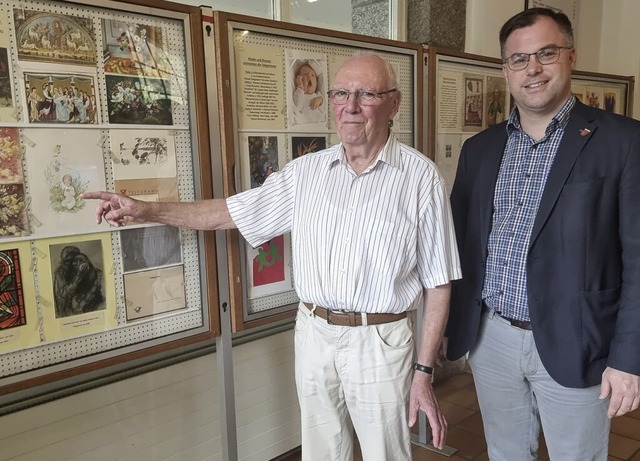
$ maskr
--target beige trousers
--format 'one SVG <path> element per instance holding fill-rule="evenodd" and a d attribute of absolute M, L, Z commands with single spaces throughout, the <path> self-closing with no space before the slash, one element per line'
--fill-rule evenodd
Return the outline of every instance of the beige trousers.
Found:
<path fill-rule="evenodd" d="M 414 348 L 412 325 L 410 317 L 388 324 L 352 327 L 330 325 L 300 303 L 295 328 L 295 375 L 301 411 L 302 439 L 302 460 L 307 461 L 351 461 L 353 457 L 353 433 L 354 429 L 360 443 L 364 461 L 411 461 L 410 433 L 407 420 Z"/>

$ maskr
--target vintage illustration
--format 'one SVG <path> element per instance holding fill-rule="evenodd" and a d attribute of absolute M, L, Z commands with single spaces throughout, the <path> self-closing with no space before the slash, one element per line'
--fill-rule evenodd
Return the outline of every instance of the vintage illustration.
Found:
<path fill-rule="evenodd" d="M 482 77 L 464 75 L 464 92 L 465 96 L 464 101 L 464 123 L 463 128 L 468 131 L 469 129 L 479 131 L 483 125 L 483 118 L 482 109 L 484 106 L 483 102 L 484 90 L 484 83 Z"/>
<path fill-rule="evenodd" d="M 146 227 L 121 230 L 120 237 L 122 248 L 122 259 L 124 272 L 136 271 L 174 264 L 182 263 L 180 232 L 178 228 L 169 226 L 154 226 L 152 227 Z"/>
<path fill-rule="evenodd" d="M 174 96 L 171 90 L 170 80 L 141 77 L 136 77 L 113 75 L 106 75 L 107 95 L 109 118 L 109 122 L 115 124 L 173 125 L 172 100 Z M 179 101 L 183 99 L 178 95 Z"/>
<path fill-rule="evenodd" d="M 164 78 L 170 78 L 175 72 L 168 57 L 163 48 L 163 30 L 158 27 L 120 21 L 112 20 L 103 20 L 104 71 L 107 73 Z"/>
<path fill-rule="evenodd" d="M 86 65 L 95 65 L 96 61 L 95 36 L 91 19 L 15 8 L 14 17 L 18 55 L 19 60 L 44 61 L 62 63 Z"/>
<path fill-rule="evenodd" d="M 28 223 L 24 188 L 23 184 L 0 184 L 0 238 L 18 237 L 30 234 Z"/>
<path fill-rule="evenodd" d="M 506 89 L 506 82 L 504 78 L 498 77 L 487 76 L 486 84 L 487 96 L 487 101 L 485 114 L 486 128 L 500 123 L 505 120 L 508 116 L 506 101 L 507 90 Z"/>
<path fill-rule="evenodd" d="M 309 153 L 317 152 L 326 148 L 326 138 L 323 136 L 291 136 L 291 150 L 292 158 L 295 159 Z"/>
<path fill-rule="evenodd" d="M 23 183 L 22 159 L 19 135 L 19 130 L 15 128 L 2 127 L 0 130 L 0 184 L 13 183 Z"/>
<path fill-rule="evenodd" d="M 85 201 L 81 198 L 81 194 L 87 191 L 88 180 L 83 179 L 80 171 L 74 169 L 70 166 L 64 166 L 59 159 L 53 159 L 47 166 L 44 173 L 46 182 L 49 190 L 49 201 L 52 209 L 57 213 L 64 212 L 75 213 L 83 209 L 85 205 Z"/>
<path fill-rule="evenodd" d="M 22 275 L 20 265 L 18 250 L 14 248 L 7 250 L 0 250 L 0 330 L 24 325 L 27 323 L 24 298 L 22 284 Z"/>
<path fill-rule="evenodd" d="M 37 307 L 34 278 L 30 271 L 31 257 L 30 244 L 27 240 L 0 244 L 0 353 L 16 350 L 36 344 L 40 341 L 39 331 L 35 326 L 37 322 Z"/>
<path fill-rule="evenodd" d="M 62 235 L 68 233 L 80 233 L 84 231 L 95 231 L 98 227 L 93 216 L 95 208 L 80 197 L 82 193 L 91 190 L 105 190 L 105 178 L 101 145 L 101 136 L 99 131 L 86 129 L 63 130 L 50 128 L 24 129 L 26 166 L 31 181 L 30 186 L 31 197 L 30 210 L 33 220 L 33 233 L 39 235 Z"/>
<path fill-rule="evenodd" d="M 606 87 L 604 90 L 603 103 L 603 108 L 608 111 L 619 114 L 624 114 L 624 101 L 621 96 L 621 90 L 617 88 Z"/>
<path fill-rule="evenodd" d="M 279 167 L 278 150 L 278 136 L 248 136 L 247 143 L 249 158 L 250 188 L 259 187 L 273 171 L 278 171 Z"/>
<path fill-rule="evenodd" d="M 326 128 L 328 109 L 328 103 L 326 95 L 327 87 L 327 61 L 325 55 L 311 55 L 294 50 L 287 50 L 287 66 L 286 71 L 288 111 L 288 126 L 293 129 L 302 125 L 304 129 L 310 129 L 315 124 L 319 129 Z"/>
<path fill-rule="evenodd" d="M 124 279 L 127 320 L 129 321 L 176 310 L 186 308 L 186 301 L 183 266 L 180 265 L 161 269 L 125 274 Z"/>
<path fill-rule="evenodd" d="M 34 240 L 34 251 L 38 259 L 39 289 L 44 336 L 47 341 L 78 336 L 112 328 L 117 325 L 113 263 L 110 233 L 105 232 Z"/>
<path fill-rule="evenodd" d="M 105 309 L 105 298 L 103 290 L 104 273 L 101 242 L 97 240 L 82 242 L 75 245 L 59 244 L 50 246 L 53 271 L 52 275 L 53 281 L 53 290 L 55 317 L 59 318 L 88 313 L 98 310 Z"/>
<path fill-rule="evenodd" d="M 25 72 L 25 90 L 27 107 L 25 112 L 30 123 L 47 123 L 51 124 L 62 123 L 94 124 L 98 123 L 99 110 L 97 106 L 94 77 L 87 75 L 61 74 L 38 74 Z"/>
<path fill-rule="evenodd" d="M 586 88 L 586 92 L 585 96 L 586 98 L 583 102 L 591 107 L 604 109 L 603 98 L 604 100 L 604 92 L 602 87 L 598 86 L 592 86 Z"/>
<path fill-rule="evenodd" d="M 13 103 L 10 62 L 9 61 L 7 48 L 0 47 L 0 109 L 5 108 L 12 107 Z"/>
<path fill-rule="evenodd" d="M 177 176 L 175 136 L 167 130 L 112 130 L 110 137 L 114 179 L 172 178 Z"/>

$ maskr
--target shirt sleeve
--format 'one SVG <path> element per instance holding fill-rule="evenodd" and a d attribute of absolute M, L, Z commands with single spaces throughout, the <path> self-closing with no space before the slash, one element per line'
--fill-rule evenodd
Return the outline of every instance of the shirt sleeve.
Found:
<path fill-rule="evenodd" d="M 418 268 L 422 283 L 425 288 L 431 288 L 448 283 L 462 277 L 449 199 L 444 181 L 440 175 L 436 173 L 431 188 L 424 210 L 421 214 L 418 231 Z"/>
<path fill-rule="evenodd" d="M 255 247 L 275 237 L 290 231 L 292 223 L 294 204 L 294 175 L 295 169 L 290 162 L 281 171 L 270 174 L 262 186 L 232 196 L 227 199 L 227 204 L 231 217 L 242 235 L 248 243 Z"/>

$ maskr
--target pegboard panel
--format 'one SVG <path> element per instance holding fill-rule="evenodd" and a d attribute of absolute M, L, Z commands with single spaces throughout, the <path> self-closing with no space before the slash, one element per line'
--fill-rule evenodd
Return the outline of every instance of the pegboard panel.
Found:
<path fill-rule="evenodd" d="M 4 141 L 17 141 L 22 176 L 12 178 L 22 210 L 16 219 L 24 227 L 6 236 L 15 225 L 0 218 L 0 252 L 15 246 L 28 249 L 28 267 L 22 264 L 22 277 L 33 278 L 34 291 L 25 298 L 37 300 L 28 317 L 13 325 L 0 324 L 0 383 L 19 382 L 126 352 L 131 352 L 209 331 L 208 304 L 204 293 L 202 243 L 197 231 L 181 230 L 176 234 L 163 234 L 159 225 L 136 225 L 118 229 L 96 225 L 92 216 L 97 203 L 82 202 L 80 192 L 101 189 L 128 193 L 150 199 L 194 200 L 198 194 L 198 152 L 194 152 L 193 140 L 197 137 L 191 73 L 189 14 L 124 4 L 101 3 L 101 7 L 66 2 L 0 0 L 0 73 L 1 85 L 9 84 L 10 99 L 0 94 L 0 127 Z M 104 307 L 79 312 L 64 318 L 59 315 L 61 268 L 66 262 L 64 249 L 76 247 L 101 276 Z M 138 265 L 124 262 L 125 250 L 151 238 L 173 245 L 166 260 L 155 259 Z M 179 300 L 156 312 L 159 295 Z M 96 156 L 92 166 L 82 166 L 79 159 L 86 151 Z M 161 290 L 147 296 L 134 284 L 141 279 L 149 290 Z M 131 306 L 134 298 L 153 300 L 153 306 Z M 73 167 L 84 170 L 77 176 L 85 182 L 74 182 Z M 8 181 L 0 170 L 0 188 Z M 52 164 L 43 177 L 42 165 Z M 58 180 L 57 188 L 51 187 L 50 178 Z M 91 169 L 95 177 L 82 173 Z"/>
<path fill-rule="evenodd" d="M 351 45 L 342 45 L 335 41 L 331 43 L 318 40 L 308 40 L 269 33 L 257 31 L 246 33 L 246 29 L 239 28 L 233 31 L 233 40 L 234 44 L 263 46 L 283 50 L 294 49 L 298 52 L 324 55 L 328 56 L 328 80 L 327 89 L 331 86 L 332 79 L 343 60 L 352 56 L 356 53 L 366 51 L 373 51 L 388 61 L 393 67 L 396 73 L 399 88 L 403 95 L 400 109 L 394 120 L 394 131 L 398 133 L 406 132 L 413 133 L 414 127 L 414 112 L 413 101 L 415 101 L 415 70 L 416 62 L 414 56 L 397 52 L 386 51 L 382 49 L 369 49 L 365 43 L 361 46 Z M 335 132 L 335 126 L 330 115 L 330 123 L 327 132 Z M 286 67 L 286 57 L 283 51 L 282 55 L 282 67 Z M 414 145 L 414 140 L 412 139 L 409 145 Z"/>

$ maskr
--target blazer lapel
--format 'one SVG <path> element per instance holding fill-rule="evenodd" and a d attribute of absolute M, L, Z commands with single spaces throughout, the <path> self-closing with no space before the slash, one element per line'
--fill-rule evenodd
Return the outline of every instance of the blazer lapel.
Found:
<path fill-rule="evenodd" d="M 577 158 L 597 127 L 596 123 L 591 119 L 587 119 L 585 107 L 577 101 L 569 120 L 548 176 L 545 187 L 531 233 L 529 245 L 529 249 L 532 247 L 554 206 L 566 181 L 572 170 Z"/>

